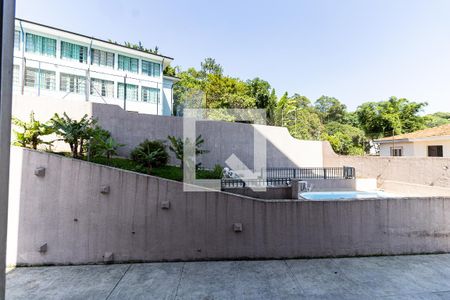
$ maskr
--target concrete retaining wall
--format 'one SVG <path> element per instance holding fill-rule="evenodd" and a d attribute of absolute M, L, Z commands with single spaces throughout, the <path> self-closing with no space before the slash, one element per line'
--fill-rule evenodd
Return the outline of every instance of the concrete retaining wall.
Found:
<path fill-rule="evenodd" d="M 219 192 L 201 192 L 183 193 L 181 183 L 88 163 L 50 154 L 13 148 L 10 214 L 8 240 L 8 264 L 73 264 L 102 262 L 105 252 L 113 252 L 115 261 L 198 260 L 205 259 L 274 258 L 402 254 L 450 252 L 450 198 L 416 198 L 339 201 L 274 201 L 260 200 Z M 35 167 L 45 167 L 45 177 L 35 175 Z M 100 194 L 101 185 L 110 186 L 110 194 Z M 240 222 L 244 231 L 236 233 L 232 226 Z M 38 249 L 47 243 L 47 251 L 41 254 Z M 169 209 L 161 208 L 168 200 L 171 204 Z"/>
<path fill-rule="evenodd" d="M 292 199 L 292 188 L 289 186 L 284 186 L 282 187 L 267 187 L 266 191 L 263 192 L 259 191 L 255 191 L 249 187 L 241 188 L 227 188 L 223 191 L 230 193 L 242 195 L 255 198 L 262 199 Z"/>
<path fill-rule="evenodd" d="M 352 166 L 356 168 L 356 173 L 358 178 L 376 178 L 380 187 L 385 180 L 416 184 L 432 187 L 439 187 L 450 188 L 450 158 L 408 157 L 381 157 L 359 156 L 339 156 L 334 153 L 328 143 L 324 143 L 324 158 L 323 162 L 325 166 L 330 167 Z"/>
<path fill-rule="evenodd" d="M 322 142 L 297 140 L 291 136 L 286 128 L 270 126 L 256 126 L 239 123 L 208 121 L 206 122 L 197 122 L 196 130 L 197 134 L 201 134 L 205 141 L 204 148 L 211 152 L 199 157 L 199 161 L 206 167 L 213 168 L 216 163 L 226 167 L 225 161 L 234 153 L 248 168 L 253 169 L 254 159 L 253 139 L 255 129 L 267 139 L 267 167 L 323 167 Z M 13 115 L 25 120 L 29 118 L 30 111 L 34 111 L 37 119 L 46 121 L 52 117 L 55 112 L 61 114 L 65 111 L 72 118 L 80 118 L 85 114 L 96 118 L 101 126 L 111 132 L 113 137 L 120 143 L 125 144 L 119 151 L 120 155 L 127 156 L 140 143 L 146 139 L 156 139 L 167 140 L 168 135 L 182 137 L 183 131 L 183 118 L 143 114 L 123 110 L 119 106 L 81 101 L 77 100 L 59 99 L 16 95 L 14 98 Z M 179 164 L 170 152 L 172 164 Z"/>

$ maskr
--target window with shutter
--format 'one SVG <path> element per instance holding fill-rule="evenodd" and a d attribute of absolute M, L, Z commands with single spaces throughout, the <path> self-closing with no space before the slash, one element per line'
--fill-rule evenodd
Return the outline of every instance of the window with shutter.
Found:
<path fill-rule="evenodd" d="M 84 94 L 85 90 L 86 80 L 84 76 L 80 76 L 69 74 L 61 73 L 60 78 L 60 90 L 62 91 L 74 93 L 79 94 Z"/>
<path fill-rule="evenodd" d="M 86 63 L 87 61 L 87 47 L 62 41 L 61 44 L 61 57 L 62 59 L 78 61 L 82 63 Z"/>
<path fill-rule="evenodd" d="M 93 78 L 91 78 L 90 93 L 91 95 L 98 96 L 113 98 L 114 96 L 114 82 L 112 81 Z"/>
<path fill-rule="evenodd" d="M 49 38 L 29 33 L 26 33 L 26 44 L 25 51 L 27 52 L 34 53 L 47 56 L 51 56 L 55 57 L 56 55 L 56 40 L 54 39 Z"/>
<path fill-rule="evenodd" d="M 160 89 L 147 87 L 142 87 L 141 97 L 141 101 L 149 103 L 155 104 L 159 102 L 159 99 Z"/>
<path fill-rule="evenodd" d="M 31 68 L 27 67 L 25 71 L 25 86 L 30 87 L 43 89 L 48 90 L 55 90 L 56 76 L 55 72 L 41 69 Z"/>

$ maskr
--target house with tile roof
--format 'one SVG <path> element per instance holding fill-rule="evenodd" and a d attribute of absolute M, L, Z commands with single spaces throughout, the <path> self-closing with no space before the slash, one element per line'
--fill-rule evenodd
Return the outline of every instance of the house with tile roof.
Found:
<path fill-rule="evenodd" d="M 379 146 L 380 152 L 380 156 L 404 156 L 427 157 L 450 157 L 450 124 L 422 130 L 410 133 L 398 135 L 381 139 L 375 141 Z"/>

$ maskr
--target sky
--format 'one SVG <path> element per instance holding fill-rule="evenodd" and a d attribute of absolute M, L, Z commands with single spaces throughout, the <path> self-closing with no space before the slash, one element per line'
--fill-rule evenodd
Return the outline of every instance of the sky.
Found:
<path fill-rule="evenodd" d="M 279 96 L 285 92 L 305 95 L 313 101 L 323 95 L 336 97 L 353 110 L 363 102 L 387 100 L 391 95 L 429 104 L 425 112 L 450 111 L 450 0 L 314 0 L 280 1 L 252 0 L 203 1 L 161 0 L 154 1 L 134 0 L 79 0 L 75 1 L 53 0 L 16 0 L 16 16 L 25 19 L 103 39 L 110 39 L 120 42 L 142 42 L 145 47 L 152 48 L 157 44 L 161 53 L 174 58 L 173 66 L 178 65 L 183 69 L 198 67 L 205 57 L 212 57 L 222 65 L 226 74 L 244 80 L 259 77 L 269 82 Z"/>

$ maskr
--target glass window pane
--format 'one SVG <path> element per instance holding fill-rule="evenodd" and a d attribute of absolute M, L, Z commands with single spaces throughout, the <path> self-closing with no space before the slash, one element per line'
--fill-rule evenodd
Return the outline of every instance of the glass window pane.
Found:
<path fill-rule="evenodd" d="M 20 50 L 20 31 L 16 30 L 15 29 L 14 42 L 14 49 Z"/>
<path fill-rule="evenodd" d="M 84 94 L 85 92 L 85 78 L 84 76 L 80 76 L 69 74 L 61 73 L 60 78 L 60 90 L 62 91 L 74 93 L 79 94 Z"/>
<path fill-rule="evenodd" d="M 143 60 L 142 63 L 142 73 L 149 76 L 155 77 L 159 77 L 160 75 L 160 64 Z"/>
<path fill-rule="evenodd" d="M 19 65 L 14 65 L 13 68 L 13 90 L 16 91 L 20 90 L 20 69 Z"/>
<path fill-rule="evenodd" d="M 91 52 L 91 64 L 101 66 L 107 67 L 114 68 L 114 53 L 109 52 L 96 49 L 92 49 Z"/>
<path fill-rule="evenodd" d="M 41 89 L 50 90 L 55 90 L 56 76 L 55 72 L 51 71 L 27 67 L 26 69 L 25 76 L 25 86 L 30 87 L 36 88 L 40 87 Z"/>
<path fill-rule="evenodd" d="M 93 78 L 91 80 L 90 94 L 92 95 L 106 97 L 110 97 L 110 98 L 114 97 L 114 82 L 112 81 L 105 80 Z"/>
<path fill-rule="evenodd" d="M 155 104 L 159 102 L 160 89 L 147 87 L 143 87 L 142 86 L 141 101 L 149 103 Z"/>
<path fill-rule="evenodd" d="M 121 70 L 136 73 L 138 72 L 138 59 L 125 56 L 122 55 L 118 55 L 118 69 Z"/>
<path fill-rule="evenodd" d="M 61 44 L 61 58 L 64 59 L 79 61 L 79 62 L 86 63 L 87 61 L 87 47 L 74 44 L 62 41 Z"/>
<path fill-rule="evenodd" d="M 136 85 L 130 84 L 126 84 L 126 100 L 134 101 L 138 101 L 138 86 Z M 125 85 L 122 83 L 118 83 L 118 98 L 123 100 L 124 98 L 125 89 L 124 88 Z"/>
<path fill-rule="evenodd" d="M 41 55 L 52 56 L 56 56 L 56 40 L 54 39 L 48 38 L 33 34 L 27 33 L 26 36 L 26 46 L 25 48 L 26 52 L 36 53 Z"/>

